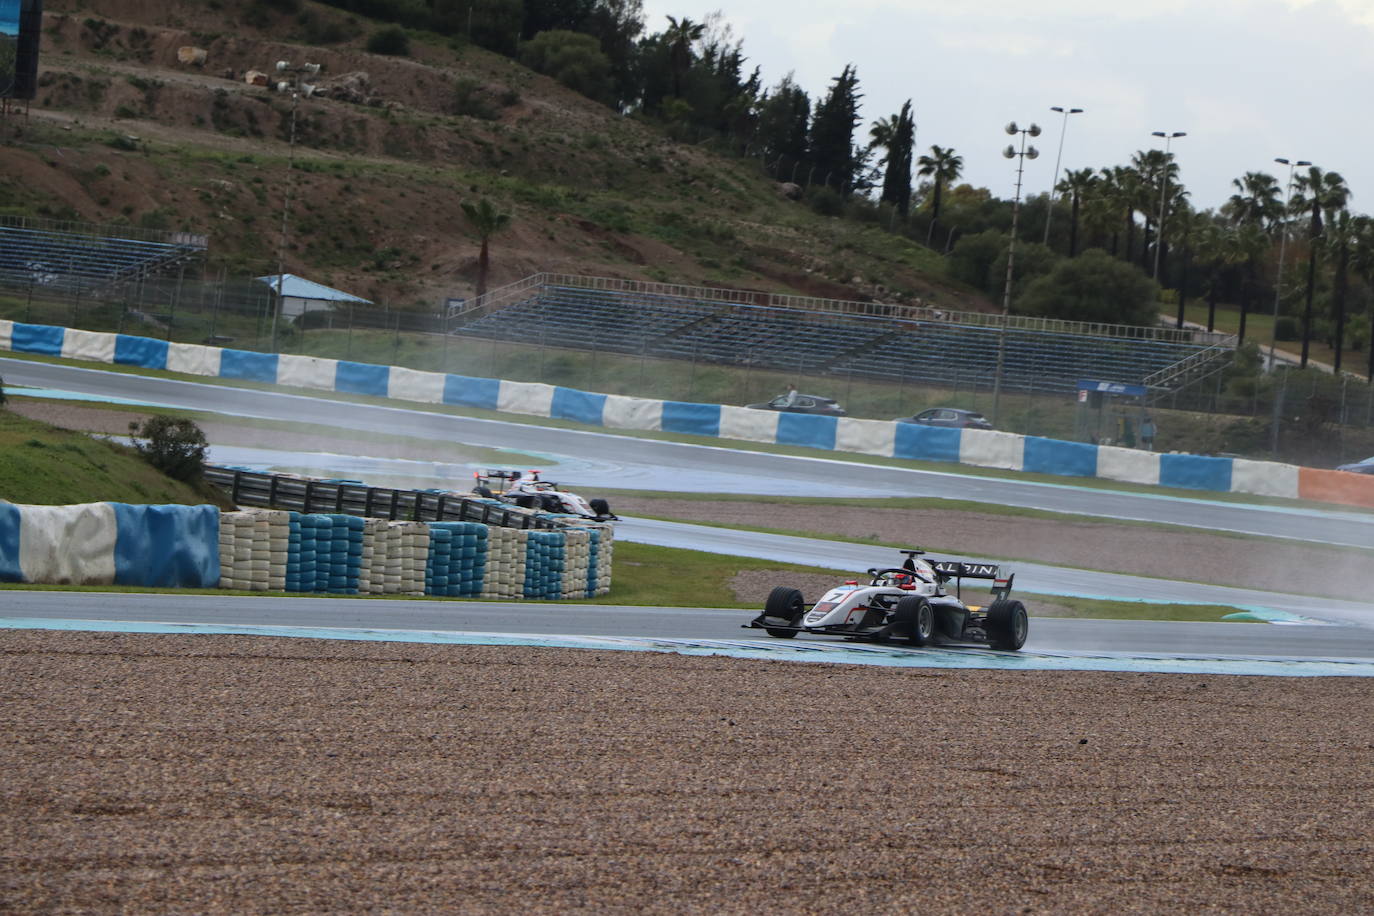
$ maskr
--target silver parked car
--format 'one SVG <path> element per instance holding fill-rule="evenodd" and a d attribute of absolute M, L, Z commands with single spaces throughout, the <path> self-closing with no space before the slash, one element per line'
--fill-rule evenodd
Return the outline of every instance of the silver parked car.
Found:
<path fill-rule="evenodd" d="M 937 407 L 925 410 L 912 416 L 896 418 L 896 422 L 911 423 L 930 426 L 961 428 L 992 429 L 991 423 L 981 414 L 974 411 L 956 408 Z"/>

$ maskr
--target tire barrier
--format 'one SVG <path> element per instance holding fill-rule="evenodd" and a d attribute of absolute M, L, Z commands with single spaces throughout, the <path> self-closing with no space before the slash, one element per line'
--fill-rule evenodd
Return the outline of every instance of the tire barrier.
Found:
<path fill-rule="evenodd" d="M 220 537 L 219 511 L 213 506 L 133 505 L 106 502 L 59 506 L 41 506 L 0 503 L 0 581 L 35 584 L 118 585 L 183 588 L 215 588 L 219 583 L 222 566 L 218 552 Z"/>
<path fill-rule="evenodd" d="M 605 428 L 662 431 L 915 460 L 950 461 L 977 466 L 1162 485 L 1187 489 L 1309 499 L 1360 506 L 1374 505 L 1374 478 L 1325 479 L 1293 466 L 1248 460 L 1243 470 L 1232 464 L 1243 459 L 1153 453 L 1108 446 L 1063 442 L 985 430 L 931 429 L 881 421 L 891 432 L 830 417 L 602 394 L 544 384 L 480 378 L 295 355 L 259 353 L 0 320 L 0 349 L 126 365 L 203 376 L 259 381 L 324 391 L 343 392 L 573 420 Z"/>
<path fill-rule="evenodd" d="M 312 593 L 396 595 L 549 600 L 587 598 L 606 594 L 611 586 L 612 530 L 599 524 L 555 530 L 490 527 L 479 523 L 404 521 L 262 508 L 222 513 L 213 506 L 135 506 L 108 502 L 65 506 L 31 506 L 0 502 L 0 581 L 33 584 L 123 585 Z"/>

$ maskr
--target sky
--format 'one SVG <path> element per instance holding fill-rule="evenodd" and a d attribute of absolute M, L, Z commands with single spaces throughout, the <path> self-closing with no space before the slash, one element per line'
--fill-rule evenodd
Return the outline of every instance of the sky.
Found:
<path fill-rule="evenodd" d="M 1265 171 L 1287 184 L 1288 170 L 1273 159 L 1306 160 L 1343 176 L 1352 192 L 1352 211 L 1374 212 L 1374 0 L 949 0 L 743 0 L 728 9 L 711 0 L 643 0 L 647 32 L 663 31 L 667 14 L 702 21 L 719 10 L 768 88 L 790 72 L 815 103 L 847 63 L 856 64 L 863 99 L 861 132 L 865 141 L 870 122 L 897 112 L 908 97 L 913 101 L 919 154 L 934 144 L 952 148 L 964 159 L 964 180 L 1009 200 L 1015 192 L 1015 160 L 1003 159 L 1007 122 L 1040 125 L 1039 158 L 1026 163 L 1023 194 L 1045 193 L 1052 183 L 1062 130 L 1062 170 L 1128 164 L 1133 153 L 1163 144 L 1151 132 L 1186 132 L 1170 146 L 1195 207 L 1219 207 L 1232 193 L 1231 181 L 1247 171 Z M 1050 107 L 1084 109 L 1066 120 Z"/>

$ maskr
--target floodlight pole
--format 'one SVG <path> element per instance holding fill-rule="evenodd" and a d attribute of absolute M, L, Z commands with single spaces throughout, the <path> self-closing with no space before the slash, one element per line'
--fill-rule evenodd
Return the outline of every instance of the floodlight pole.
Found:
<path fill-rule="evenodd" d="M 1159 218 L 1156 231 L 1154 264 L 1152 277 L 1158 282 L 1163 242 L 1164 225 L 1168 183 L 1168 169 L 1171 162 L 1171 155 L 1170 148 L 1172 139 L 1186 136 L 1186 132 L 1173 132 L 1153 131 L 1152 136 L 1164 138 L 1166 142 L 1165 159 L 1162 171 L 1162 185 Z"/>
<path fill-rule="evenodd" d="M 1068 117 L 1072 114 L 1083 113 L 1083 109 L 1077 108 L 1065 108 L 1058 106 L 1052 106 L 1050 110 L 1062 114 L 1061 133 L 1055 167 L 1050 189 L 1043 243 L 1048 246 L 1049 242 L 1050 229 L 1058 177 L 1061 162 Z"/>
<path fill-rule="evenodd" d="M 1278 156 L 1273 162 L 1289 166 L 1289 172 L 1281 224 L 1280 248 L 1275 283 L 1275 296 L 1273 312 L 1273 325 L 1271 329 L 1271 345 L 1269 355 L 1269 371 L 1273 372 L 1276 366 L 1275 359 L 1277 332 L 1277 323 L 1279 315 L 1282 276 L 1285 260 L 1289 212 L 1296 168 L 1311 166 L 1311 162 L 1304 160 L 1291 161 Z"/>
<path fill-rule="evenodd" d="M 994 377 L 993 400 L 990 419 L 993 426 L 997 426 L 1000 404 L 1000 397 L 1005 361 L 1005 345 L 1011 298 L 1015 244 L 1018 230 L 1019 210 L 1025 158 L 1036 159 L 1040 153 L 1033 146 L 1027 147 L 1027 136 L 1037 137 L 1042 131 L 1034 122 L 1026 128 L 1019 128 L 1015 122 L 1010 122 L 1005 129 L 1006 133 L 1014 136 L 1020 134 L 1020 149 L 1009 144 L 1003 151 L 1004 158 L 1017 158 L 1016 182 L 1003 297 L 1003 306 L 999 334 L 996 367 Z"/>
<path fill-rule="evenodd" d="M 289 61 L 277 61 L 276 72 L 290 74 L 293 78 L 289 87 L 291 94 L 291 108 L 287 183 L 284 195 L 280 235 L 278 249 L 278 263 L 276 296 L 270 326 L 270 338 L 271 352 L 277 353 L 277 323 L 284 301 L 284 260 L 288 234 L 288 223 L 294 187 L 294 151 L 299 97 L 301 90 L 301 79 L 304 75 L 319 73 L 319 65 L 308 62 L 294 67 Z M 277 83 L 278 91 L 284 91 L 288 88 L 285 82 Z"/>

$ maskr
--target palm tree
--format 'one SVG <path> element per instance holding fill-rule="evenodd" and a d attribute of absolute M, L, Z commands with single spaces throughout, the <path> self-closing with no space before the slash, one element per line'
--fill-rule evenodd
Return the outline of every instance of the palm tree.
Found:
<path fill-rule="evenodd" d="M 1351 193 L 1338 173 L 1324 171 L 1316 166 L 1311 166 L 1306 173 L 1298 177 L 1292 203 L 1295 212 L 1310 211 L 1309 238 L 1309 259 L 1302 329 L 1301 368 L 1306 368 L 1309 356 L 1317 251 L 1323 232 L 1323 214 L 1329 220 L 1339 211 L 1344 209 Z"/>
<path fill-rule="evenodd" d="M 466 201 L 461 204 L 462 209 L 470 223 L 472 232 L 479 239 L 481 244 L 478 262 L 478 272 L 475 296 L 479 298 L 485 294 L 489 269 L 489 242 L 492 236 L 508 226 L 511 218 L 509 213 L 499 213 L 487 198 L 483 198 L 476 206 Z"/>
<path fill-rule="evenodd" d="M 1238 333 L 1238 344 L 1244 342 L 1246 333 L 1247 317 L 1252 299 L 1258 287 L 1258 262 L 1270 248 L 1270 239 L 1261 226 L 1255 223 L 1248 223 L 1231 228 L 1231 244 L 1235 262 L 1244 265 L 1245 270 L 1241 281 L 1240 300 L 1240 319 Z"/>
<path fill-rule="evenodd" d="M 1209 215 L 1206 224 L 1200 229 L 1197 246 L 1199 260 L 1208 265 L 1209 271 L 1206 299 L 1208 306 L 1207 331 L 1214 331 L 1216 305 L 1220 292 L 1223 274 L 1237 263 L 1238 250 L 1233 237 L 1234 230 L 1213 215 Z"/>
<path fill-rule="evenodd" d="M 1077 253 L 1078 230 L 1081 205 L 1085 197 L 1091 193 L 1099 180 L 1091 168 L 1076 170 L 1068 170 L 1055 189 L 1061 196 L 1068 195 L 1071 200 L 1071 228 L 1069 250 L 1069 257 L 1075 257 Z"/>
<path fill-rule="evenodd" d="M 1282 191 L 1276 178 L 1263 172 L 1246 172 L 1242 178 L 1231 180 L 1236 191 L 1223 207 L 1223 213 L 1236 223 L 1260 225 L 1268 231 L 1272 230 L 1282 214 L 1283 204 Z"/>
<path fill-rule="evenodd" d="M 961 176 L 963 163 L 962 157 L 955 154 L 953 149 L 931 145 L 931 156 L 922 155 L 918 161 L 918 175 L 929 178 L 933 181 L 932 218 L 928 232 L 927 245 L 931 244 L 940 213 L 943 187 L 954 182 Z"/>
<path fill-rule="evenodd" d="M 692 59 L 692 46 L 705 35 L 706 25 L 692 22 L 687 16 L 679 20 L 669 14 L 669 27 L 664 34 L 664 40 L 668 43 L 670 64 L 673 78 L 673 93 L 676 98 L 682 98 L 682 78 L 691 67 Z"/>
<path fill-rule="evenodd" d="M 1358 259 L 1362 257 L 1359 251 L 1362 241 L 1369 237 L 1370 218 L 1366 216 L 1352 216 L 1346 209 L 1336 213 L 1327 228 L 1326 249 L 1335 251 L 1336 257 L 1332 287 L 1332 308 L 1336 318 L 1333 371 L 1339 373 L 1342 361 L 1342 352 L 1345 340 L 1346 308 L 1349 274 L 1354 260 L 1358 271 Z"/>
<path fill-rule="evenodd" d="M 913 150 L 915 126 L 911 111 L 911 102 L 908 98 L 899 113 L 873 122 L 869 132 L 870 140 L 868 152 L 881 147 L 886 153 L 877 163 L 885 167 L 881 198 L 882 202 L 893 203 L 895 212 L 906 218 L 909 209 L 911 189 L 911 158 Z"/>
<path fill-rule="evenodd" d="M 1130 169 L 1136 174 L 1138 180 L 1135 206 L 1142 211 L 1145 218 L 1145 236 L 1141 251 L 1142 267 L 1148 269 L 1152 234 L 1155 246 L 1162 243 L 1162 227 L 1155 227 L 1156 211 L 1169 186 L 1178 187 L 1178 164 L 1162 150 L 1140 150 L 1132 156 Z M 1160 183 L 1167 181 L 1167 185 Z"/>

